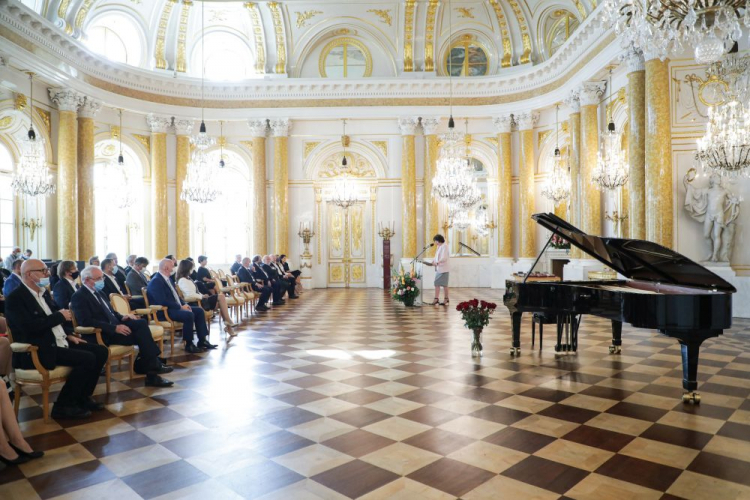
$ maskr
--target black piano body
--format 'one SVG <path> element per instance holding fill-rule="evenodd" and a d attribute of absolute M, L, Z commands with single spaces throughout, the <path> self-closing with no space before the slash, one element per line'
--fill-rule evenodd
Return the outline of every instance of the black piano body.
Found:
<path fill-rule="evenodd" d="M 731 327 L 733 286 L 709 270 L 674 251 L 652 242 L 628 239 L 599 237 L 586 234 L 552 213 L 531 216 L 538 223 L 628 279 L 598 281 L 526 282 L 506 281 L 506 290 L 503 300 L 512 317 L 513 340 L 511 354 L 520 354 L 520 330 L 522 313 L 527 312 L 569 318 L 587 314 L 610 319 L 612 323 L 613 340 L 610 353 L 620 353 L 622 323 L 628 323 L 637 328 L 657 329 L 661 334 L 678 339 L 681 346 L 683 374 L 684 401 L 697 403 L 701 400 L 697 392 L 697 374 L 700 345 L 704 340 L 721 335 L 724 329 Z M 578 327 L 574 319 L 571 327 Z"/>

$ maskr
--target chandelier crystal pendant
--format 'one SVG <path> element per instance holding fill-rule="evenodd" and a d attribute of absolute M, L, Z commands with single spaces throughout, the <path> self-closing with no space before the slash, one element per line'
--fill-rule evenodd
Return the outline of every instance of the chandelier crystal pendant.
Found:
<path fill-rule="evenodd" d="M 459 210 L 454 213 L 451 217 L 451 222 L 453 227 L 455 227 L 459 231 L 463 231 L 467 229 L 472 225 L 472 221 L 468 211 L 466 210 Z"/>
<path fill-rule="evenodd" d="M 33 73 L 29 73 L 30 89 L 30 95 L 28 104 L 30 125 L 27 136 L 21 140 L 21 157 L 14 174 L 11 185 L 13 190 L 16 194 L 32 197 L 54 194 L 56 187 L 45 161 L 45 153 L 44 140 L 37 136 L 33 128 Z"/>
<path fill-rule="evenodd" d="M 708 71 L 710 77 L 715 77 L 726 83 L 726 90 L 720 100 L 721 104 L 709 108 L 709 119 L 704 136 L 697 141 L 696 163 L 707 173 L 714 173 L 728 177 L 750 177 L 750 56 L 739 57 L 735 54 L 729 54 L 721 62 L 711 65 Z"/>
<path fill-rule="evenodd" d="M 553 166 L 551 175 L 548 178 L 544 186 L 541 195 L 553 201 L 556 206 L 570 197 L 571 191 L 571 180 L 568 166 L 563 159 L 559 146 L 559 129 L 558 131 L 559 121 L 558 117 L 559 111 L 559 103 L 556 107 L 556 144 L 553 156 Z"/>
<path fill-rule="evenodd" d="M 356 191 L 356 187 L 349 177 L 350 169 L 346 155 L 346 149 L 349 144 L 349 138 L 346 134 L 346 120 L 343 120 L 343 134 L 341 140 L 343 148 L 343 153 L 339 177 L 335 183 L 332 201 L 335 205 L 340 207 L 346 210 L 357 202 Z"/>
<path fill-rule="evenodd" d="M 205 28 L 204 24 L 205 14 L 205 2 L 201 2 L 201 122 L 198 134 L 189 140 L 194 149 L 190 160 L 187 165 L 187 173 L 179 199 L 190 202 L 204 204 L 212 202 L 222 193 L 218 185 L 219 177 L 215 167 L 209 160 L 208 149 L 215 144 L 214 139 L 208 135 L 203 117 L 204 111 L 205 49 Z"/>
<path fill-rule="evenodd" d="M 608 125 L 606 130 L 601 134 L 600 139 L 601 147 L 597 159 L 597 163 L 592 173 L 592 181 L 596 183 L 601 189 L 612 191 L 627 184 L 629 177 L 629 165 L 625 158 L 621 145 L 622 141 L 621 135 L 617 131 L 611 115 L 611 99 L 612 93 L 611 75 L 612 71 L 610 68 L 610 77 L 607 91 L 608 90 L 610 94 L 610 104 L 608 112 Z"/>
<path fill-rule="evenodd" d="M 694 47 L 695 60 L 703 64 L 716 62 L 738 42 L 742 35 L 741 24 L 750 29 L 750 3 L 746 0 L 676 0 L 669 2 L 658 0 L 605 0 L 606 15 L 625 45 L 632 44 L 637 48 L 651 53 L 663 60 L 670 55 L 680 55 L 686 47 Z"/>

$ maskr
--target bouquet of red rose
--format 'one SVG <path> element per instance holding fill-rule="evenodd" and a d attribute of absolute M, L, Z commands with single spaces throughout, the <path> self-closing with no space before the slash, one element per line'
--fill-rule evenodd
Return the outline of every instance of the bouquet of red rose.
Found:
<path fill-rule="evenodd" d="M 456 310 L 460 312 L 467 328 L 473 330 L 481 329 L 488 324 L 491 315 L 497 307 L 495 303 L 488 302 L 476 299 L 472 299 L 467 301 L 462 302 L 457 305 Z"/>
<path fill-rule="evenodd" d="M 556 234 L 552 236 L 550 246 L 555 249 L 570 249 L 571 244 Z"/>

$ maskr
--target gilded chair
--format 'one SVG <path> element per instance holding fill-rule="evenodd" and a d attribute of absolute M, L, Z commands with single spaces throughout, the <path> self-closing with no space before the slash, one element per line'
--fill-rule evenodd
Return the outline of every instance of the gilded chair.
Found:
<path fill-rule="evenodd" d="M 104 342 L 101 335 L 101 329 L 98 328 L 78 326 L 75 316 L 71 310 L 73 327 L 75 332 L 78 336 L 85 335 L 95 335 L 97 344 L 106 347 L 109 353 L 107 361 L 105 365 L 105 373 L 106 393 L 110 394 L 111 378 L 111 368 L 113 363 L 117 360 L 119 368 L 122 360 L 127 358 L 129 362 L 129 378 L 131 382 L 134 377 L 134 364 L 136 355 L 134 346 L 114 345 L 107 346 Z"/>
<path fill-rule="evenodd" d="M 181 300 L 192 306 L 201 308 L 203 310 L 206 323 L 207 323 L 207 327 L 210 331 L 210 322 L 214 316 L 214 311 L 207 311 L 203 309 L 201 303 L 197 300 L 191 301 L 187 301 L 182 291 L 179 287 L 175 287 L 176 290 Z"/>
<path fill-rule="evenodd" d="M 227 275 L 228 282 L 235 286 L 235 289 L 238 296 L 244 299 L 244 304 L 246 309 L 245 313 L 249 316 L 253 313 L 254 303 L 256 296 L 250 283 L 243 283 L 235 276 Z"/>
<path fill-rule="evenodd" d="M 155 312 L 150 308 L 137 309 L 133 311 L 131 309 L 128 300 L 119 294 L 110 294 L 110 303 L 115 311 L 122 315 L 135 314 L 144 317 L 149 323 L 149 327 L 154 341 L 158 343 L 161 352 L 163 353 L 164 345 L 164 329 L 158 322 Z"/>
<path fill-rule="evenodd" d="M 34 369 L 24 369 L 14 368 L 16 388 L 15 390 L 14 409 L 16 417 L 18 416 L 22 394 L 22 390 L 27 386 L 40 386 L 42 390 L 42 398 L 43 414 L 44 424 L 49 423 L 49 396 L 51 385 L 58 383 L 64 383 L 72 371 L 72 367 L 64 366 L 57 366 L 52 370 L 48 370 L 42 366 L 38 356 L 38 347 L 31 344 L 14 342 L 11 331 L 8 327 L 7 331 L 8 339 L 11 343 L 11 348 L 13 353 L 30 353 Z"/>
<path fill-rule="evenodd" d="M 224 286 L 218 277 L 214 277 L 216 293 L 224 293 L 228 309 L 234 312 L 236 323 L 240 323 L 241 310 L 244 304 L 244 300 L 236 296 L 236 289 L 229 285 Z"/>
<path fill-rule="evenodd" d="M 147 293 L 147 288 L 143 287 L 141 290 L 145 302 L 146 308 L 150 309 L 153 313 L 154 320 L 150 321 L 149 325 L 161 326 L 164 330 L 169 332 L 170 338 L 170 345 L 171 351 L 173 354 L 176 332 L 177 330 L 182 331 L 183 323 L 175 321 L 170 318 L 166 307 L 158 305 L 149 305 Z M 160 312 L 164 314 L 164 320 L 158 319 L 158 313 Z"/>

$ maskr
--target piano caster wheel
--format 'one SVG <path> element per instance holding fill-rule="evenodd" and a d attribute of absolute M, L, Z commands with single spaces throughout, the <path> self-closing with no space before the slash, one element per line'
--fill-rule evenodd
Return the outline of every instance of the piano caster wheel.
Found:
<path fill-rule="evenodd" d="M 620 354 L 621 352 L 621 346 L 610 345 L 609 348 L 609 353 L 612 354 Z"/>
<path fill-rule="evenodd" d="M 688 393 L 684 393 L 682 397 L 683 401 L 683 403 L 694 404 L 700 404 L 700 400 L 701 400 L 700 394 L 699 394 L 695 392 L 692 392 Z"/>
<path fill-rule="evenodd" d="M 520 348 L 516 347 L 512 347 L 510 350 L 510 355 L 513 356 L 520 356 Z"/>

